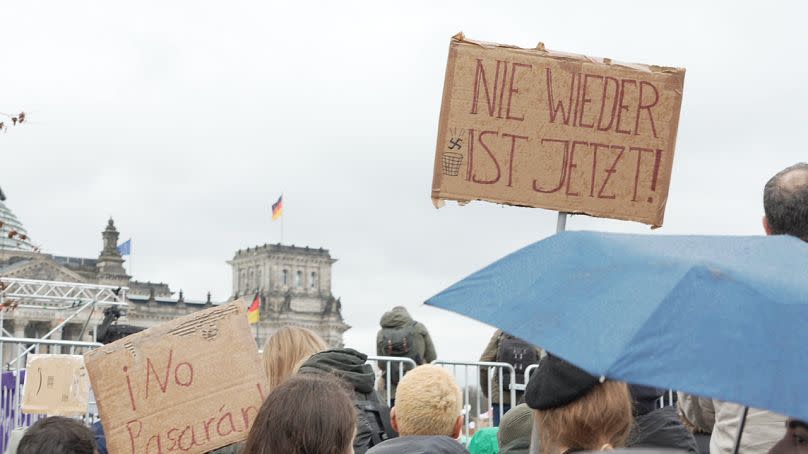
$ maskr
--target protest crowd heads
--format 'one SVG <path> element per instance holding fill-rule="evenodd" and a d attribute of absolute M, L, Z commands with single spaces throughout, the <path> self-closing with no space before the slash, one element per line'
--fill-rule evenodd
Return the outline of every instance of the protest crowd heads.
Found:
<path fill-rule="evenodd" d="M 287 380 L 271 392 L 261 407 L 248 436 L 243 454 L 272 454 L 276 453 L 299 454 L 317 453 L 328 454 L 353 454 L 353 440 L 355 432 L 355 411 L 351 398 L 335 377 L 308 374 L 295 376 Z"/>
<path fill-rule="evenodd" d="M 403 377 L 398 386 L 396 401 L 392 417 L 399 434 L 403 436 L 416 435 L 443 435 L 455 438 L 459 435 L 460 426 L 463 421 L 460 417 L 462 406 L 462 398 L 461 391 L 453 376 L 442 367 L 435 365 L 422 365 L 409 372 Z"/>
<path fill-rule="evenodd" d="M 274 389 L 296 372 L 296 368 L 304 361 L 312 355 L 328 348 L 324 340 L 311 330 L 302 327 L 286 326 L 276 331 L 267 341 L 263 350 L 263 356 L 270 390 Z"/>

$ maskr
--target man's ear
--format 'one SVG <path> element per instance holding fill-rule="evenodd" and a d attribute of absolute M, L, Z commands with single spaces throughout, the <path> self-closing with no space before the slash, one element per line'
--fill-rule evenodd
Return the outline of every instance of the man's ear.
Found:
<path fill-rule="evenodd" d="M 393 429 L 395 432 L 399 432 L 399 431 L 396 414 L 396 408 L 395 406 L 391 409 L 390 413 L 391 425 Z"/>
<path fill-rule="evenodd" d="M 767 235 L 772 235 L 772 230 L 768 220 L 766 216 L 764 215 L 762 219 L 762 222 L 764 230 Z"/>
<path fill-rule="evenodd" d="M 452 438 L 457 439 L 460 437 L 462 431 L 463 423 L 463 417 L 462 415 L 457 417 L 454 428 L 453 429 Z"/>

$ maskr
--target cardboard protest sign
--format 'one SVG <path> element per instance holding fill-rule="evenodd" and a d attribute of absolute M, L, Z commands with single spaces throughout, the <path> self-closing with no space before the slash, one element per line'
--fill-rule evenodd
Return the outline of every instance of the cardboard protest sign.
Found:
<path fill-rule="evenodd" d="M 201 453 L 245 439 L 264 398 L 267 387 L 266 375 L 247 321 L 246 301 L 239 301 L 197 312 L 151 328 L 85 354 L 85 360 L 105 431 L 108 449 L 111 454 L 160 453 L 175 451 Z"/>
<path fill-rule="evenodd" d="M 435 160 L 432 199 L 438 208 L 446 199 L 460 201 L 481 200 L 642 222 L 658 227 L 662 225 L 670 180 L 681 104 L 685 69 L 618 63 L 611 60 L 546 51 L 542 44 L 536 49 L 526 49 L 467 40 L 459 33 L 451 41 L 444 87 Z"/>
<path fill-rule="evenodd" d="M 88 409 L 90 383 L 82 356 L 78 355 L 44 354 L 29 354 L 27 360 L 26 375 L 21 406 L 22 412 L 28 414 L 42 414 L 66 416 L 74 416 L 86 413 Z"/>

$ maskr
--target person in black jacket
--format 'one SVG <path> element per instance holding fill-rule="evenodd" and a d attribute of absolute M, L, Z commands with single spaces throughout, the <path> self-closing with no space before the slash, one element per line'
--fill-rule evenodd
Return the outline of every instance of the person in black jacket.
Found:
<path fill-rule="evenodd" d="M 390 409 L 379 397 L 374 388 L 375 380 L 375 374 L 371 365 L 367 363 L 367 356 L 355 350 L 348 348 L 327 350 L 313 355 L 303 363 L 299 369 L 298 374 L 332 374 L 340 378 L 354 390 L 354 404 L 357 410 L 356 431 L 354 442 L 354 450 L 356 454 L 364 454 L 371 447 L 375 446 L 388 439 L 399 436 L 390 424 Z"/>
<path fill-rule="evenodd" d="M 638 385 L 630 385 L 629 388 L 632 399 L 635 424 L 628 442 L 628 447 L 648 447 L 677 449 L 694 454 L 698 452 L 696 442 L 692 433 L 687 429 L 679 418 L 676 407 L 672 406 L 657 408 L 656 403 L 666 390 Z"/>

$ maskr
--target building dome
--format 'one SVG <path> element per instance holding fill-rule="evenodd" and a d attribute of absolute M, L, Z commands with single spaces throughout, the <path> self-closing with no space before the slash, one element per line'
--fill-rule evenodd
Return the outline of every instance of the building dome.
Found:
<path fill-rule="evenodd" d="M 34 248 L 29 239 L 26 230 L 10 209 L 0 200 L 0 252 L 9 251 L 15 251 L 32 252 Z M 11 232 L 17 232 L 14 234 Z"/>

